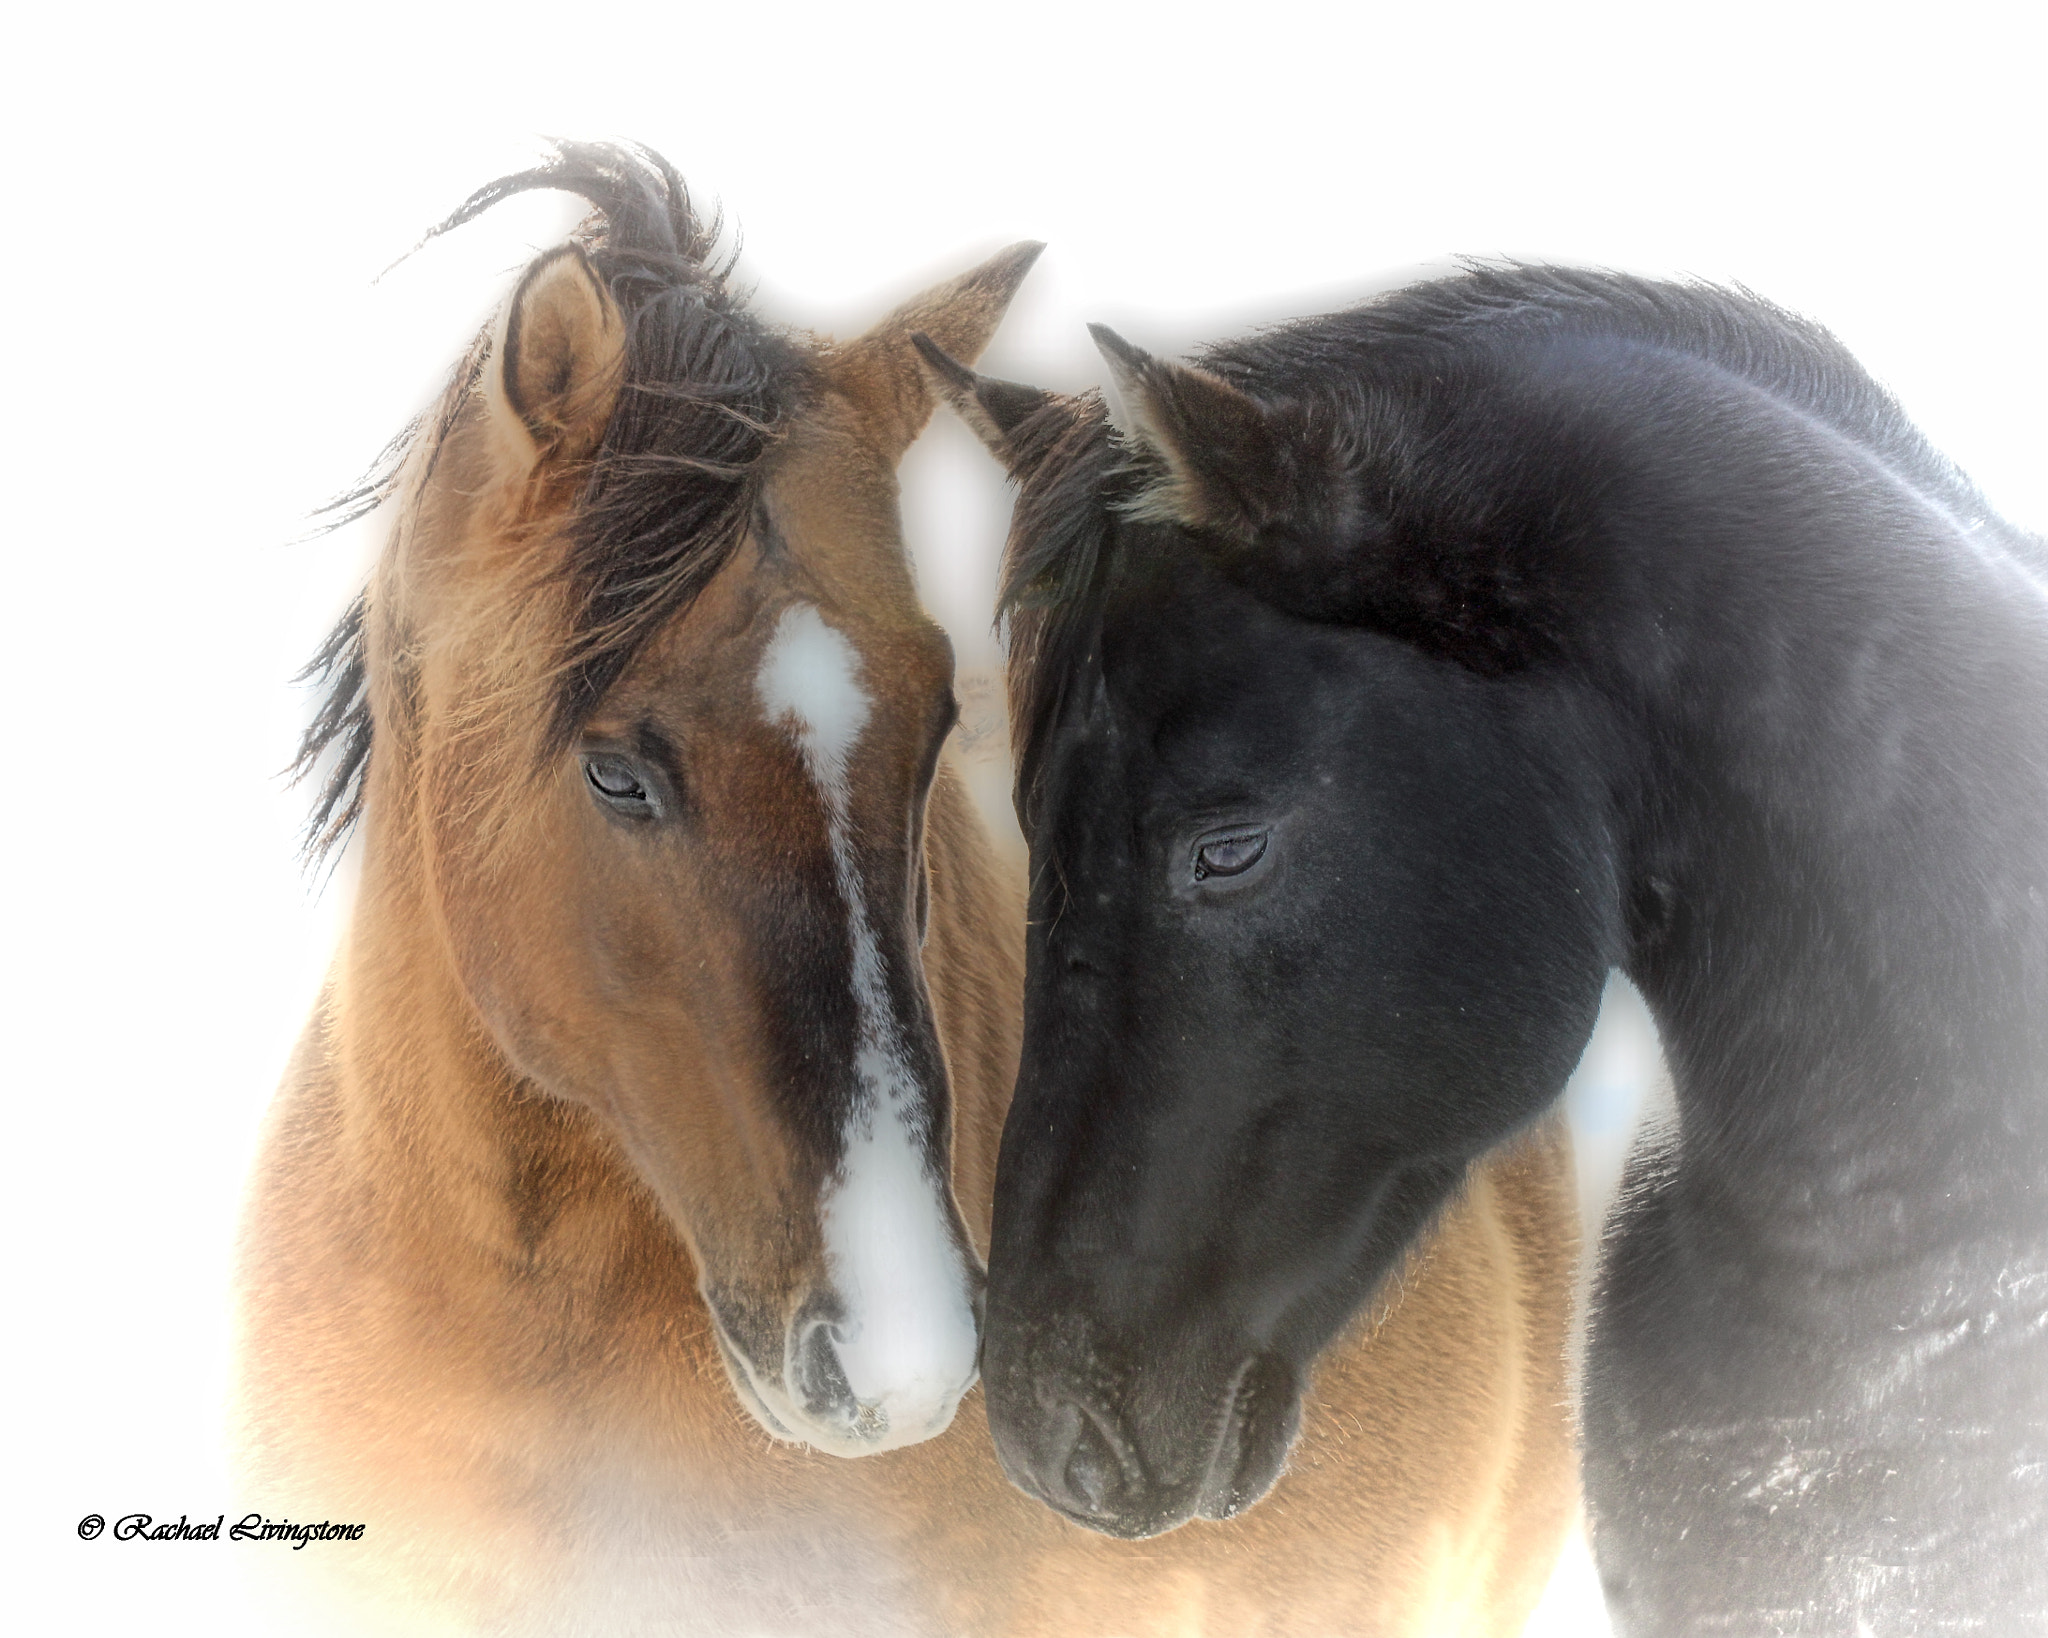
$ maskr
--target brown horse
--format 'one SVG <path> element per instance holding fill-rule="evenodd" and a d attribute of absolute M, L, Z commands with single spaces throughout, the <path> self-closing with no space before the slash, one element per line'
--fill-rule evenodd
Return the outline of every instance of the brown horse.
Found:
<path fill-rule="evenodd" d="M 893 468 L 933 405 L 909 334 L 978 354 L 1036 252 L 1022 245 L 918 299 L 844 346 L 770 329 L 732 295 L 678 178 L 651 154 L 572 145 L 546 166 L 482 190 L 448 225 L 523 187 L 568 188 L 597 209 L 578 241 L 541 256 L 364 502 L 392 500 L 395 522 L 368 589 L 321 654 L 330 689 L 306 749 L 334 758 L 316 822 L 326 844 L 359 827 L 361 880 L 347 940 L 272 1112 L 244 1226 L 242 1407 L 251 1503 L 273 1518 L 363 1523 L 363 1537 L 291 1554 L 291 1572 L 339 1577 L 353 1629 L 615 1634 L 1064 1634 L 1514 1631 L 1539 1590 L 1575 1503 L 1562 1380 L 1571 1194 L 1555 1147 L 1534 1149 L 1486 1174 L 1414 1267 L 1392 1317 L 1331 1351 L 1290 1478 L 1242 1523 L 1133 1546 L 1083 1534 L 1007 1486 L 978 1404 L 940 1438 L 971 1385 L 995 1152 L 1018 1053 L 1022 902 L 952 768 L 952 655 L 918 603 L 896 520 Z"/>

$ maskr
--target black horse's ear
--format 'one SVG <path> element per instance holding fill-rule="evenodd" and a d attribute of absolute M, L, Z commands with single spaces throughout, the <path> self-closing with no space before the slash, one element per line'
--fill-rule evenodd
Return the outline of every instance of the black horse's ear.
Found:
<path fill-rule="evenodd" d="M 1126 437 L 1157 460 L 1162 472 L 1125 507 L 1130 516 L 1180 525 L 1243 548 L 1274 532 L 1334 549 L 1349 541 L 1357 525 L 1357 505 L 1345 455 L 1327 426 L 1296 405 L 1265 405 L 1210 371 L 1155 358 L 1100 324 L 1088 328 L 1110 369 L 1123 406 Z"/>
<path fill-rule="evenodd" d="M 921 358 L 934 388 L 961 416 L 1012 476 L 1021 476 L 1017 469 L 1018 452 L 1010 436 L 1031 416 L 1056 400 L 1056 395 L 1039 388 L 981 375 L 952 357 L 927 334 L 917 331 L 910 338 Z"/>
<path fill-rule="evenodd" d="M 980 375 L 949 355 L 926 334 L 911 337 L 935 391 L 955 408 L 1017 483 L 1025 483 L 1076 430 L 1100 417 L 1099 395 L 1090 393 L 1074 397 L 1019 383 Z"/>
<path fill-rule="evenodd" d="M 1302 509 L 1300 453 L 1273 411 L 1212 373 L 1156 358 L 1126 341 L 1107 326 L 1092 323 L 1088 329 L 1109 366 L 1122 405 L 1128 438 L 1157 458 L 1165 472 L 1128 507 L 1132 515 L 1210 532 L 1243 545 Z"/>

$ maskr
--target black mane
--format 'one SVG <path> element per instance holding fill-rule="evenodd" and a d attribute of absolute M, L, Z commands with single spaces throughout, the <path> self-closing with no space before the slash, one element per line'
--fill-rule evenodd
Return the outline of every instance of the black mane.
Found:
<path fill-rule="evenodd" d="M 617 405 L 576 504 L 569 551 L 559 571 L 569 588 L 573 615 L 553 666 L 557 685 L 545 743 L 558 748 L 576 730 L 646 641 L 708 583 L 736 547 L 754 502 L 763 460 L 804 387 L 803 355 L 796 345 L 751 315 L 730 281 L 732 258 L 716 259 L 720 223 L 698 217 L 680 175 L 660 155 L 635 145 L 563 143 L 544 164 L 488 183 L 428 233 L 428 240 L 466 223 L 506 198 L 538 189 L 567 191 L 587 199 L 594 213 L 577 234 L 619 308 L 627 333 L 625 376 Z M 300 677 L 321 686 L 321 699 L 290 771 L 302 778 L 334 753 L 308 822 L 307 851 L 316 860 L 339 846 L 360 814 L 373 733 L 365 664 L 365 600 L 359 594 Z M 335 528 L 366 515 L 397 493 L 402 469 L 418 447 L 432 460 L 481 376 L 487 351 L 479 345 L 460 364 L 437 413 L 419 417 L 388 445 L 363 481 L 324 510 Z"/>
<path fill-rule="evenodd" d="M 1299 405 L 1307 421 L 1370 440 L 1372 428 L 1389 426 L 1386 383 L 1424 382 L 1439 402 L 1482 395 L 1502 355 L 1552 337 L 1598 338 L 1637 344 L 1708 362 L 1813 417 L 1870 452 L 1965 527 L 1984 530 L 2021 558 L 2046 567 L 2039 543 L 1998 519 L 1973 484 L 1919 433 L 1892 398 L 1826 329 L 1744 290 L 1570 268 L 1512 265 L 1472 265 L 1457 275 L 1398 290 L 1358 308 L 1296 321 L 1199 350 L 1193 362 L 1262 402 Z M 1111 560 L 1112 515 L 1158 475 L 1157 463 L 1115 436 L 1098 393 L 1052 402 L 1012 434 L 1021 489 L 1006 558 L 999 613 L 1009 632 L 1013 729 L 1025 802 L 1036 735 L 1057 707 L 1050 680 L 1067 677 L 1112 588 L 1133 566 Z M 1479 607 L 1523 566 L 1436 564 L 1426 574 L 1484 576 L 1453 587 L 1453 598 Z M 1496 657 L 1467 651 L 1457 656 L 1487 667 Z M 1405 479 L 1424 477 L 1420 463 L 1403 463 Z M 1506 594 L 1529 602 L 1527 589 L 1511 586 Z"/>
<path fill-rule="evenodd" d="M 1458 275 L 1396 291 L 1368 305 L 1328 317 L 1299 321 L 1205 350 L 1199 362 L 1240 387 L 1323 397 L 1335 407 L 1349 409 L 1360 364 L 1371 358 L 1379 367 L 1424 364 L 1463 373 L 1535 337 L 1571 335 L 1633 342 L 1704 360 L 1805 411 L 1867 449 L 1967 524 L 1986 518 L 1990 509 L 1970 481 L 1920 434 L 1893 399 L 1826 328 L 1740 288 L 1654 280 L 1596 270 L 1512 265 L 1473 265 Z"/>

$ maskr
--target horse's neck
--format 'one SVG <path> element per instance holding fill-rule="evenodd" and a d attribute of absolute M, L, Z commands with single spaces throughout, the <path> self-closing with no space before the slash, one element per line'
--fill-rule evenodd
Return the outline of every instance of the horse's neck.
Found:
<path fill-rule="evenodd" d="M 2048 600 L 2038 579 L 2000 546 L 1984 547 L 1908 489 L 1864 469 L 1862 493 L 1788 505 L 1781 534 L 1757 533 L 1756 490 L 1739 484 L 1743 521 L 1702 519 L 1697 538 L 1664 545 L 1693 584 L 1664 604 L 1686 671 L 1667 680 L 1659 721 L 1649 723 L 1642 860 L 1654 930 L 1639 940 L 1633 975 L 1656 1011 L 1672 1065 L 1683 1132 L 1679 1190 L 1760 1259 L 1836 1271 L 1975 1246 L 1981 1261 L 2048 1254 L 2048 1219 L 2030 1193 L 2048 1150 L 2048 664 Z M 1846 484 L 1858 461 L 1824 448 Z"/>

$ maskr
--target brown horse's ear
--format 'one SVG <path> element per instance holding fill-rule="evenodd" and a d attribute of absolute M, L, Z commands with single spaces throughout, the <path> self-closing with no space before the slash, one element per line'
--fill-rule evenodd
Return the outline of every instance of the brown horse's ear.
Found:
<path fill-rule="evenodd" d="M 1036 412 L 1057 401 L 1056 395 L 1036 387 L 980 375 L 948 354 L 927 334 L 919 330 L 909 337 L 926 366 L 932 388 L 953 407 L 1014 478 L 1027 475 L 1020 470 L 1020 451 L 1011 435 Z"/>
<path fill-rule="evenodd" d="M 497 407 L 515 448 L 523 445 L 529 464 L 549 459 L 571 461 L 587 457 L 598 447 L 612 413 L 624 371 L 624 327 L 616 305 L 582 248 L 570 243 L 547 253 L 528 267 L 506 310 L 491 378 Z"/>
<path fill-rule="evenodd" d="M 952 357 L 972 362 L 983 351 L 1022 281 L 1044 248 L 1041 243 L 1027 241 L 1011 246 L 979 266 L 910 300 L 861 336 L 835 349 L 824 362 L 830 381 L 870 416 L 881 444 L 892 460 L 901 455 L 923 430 L 936 404 L 929 377 L 913 346 L 912 335 L 923 332 Z"/>

